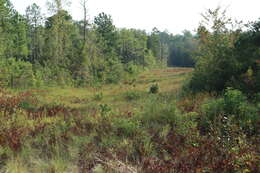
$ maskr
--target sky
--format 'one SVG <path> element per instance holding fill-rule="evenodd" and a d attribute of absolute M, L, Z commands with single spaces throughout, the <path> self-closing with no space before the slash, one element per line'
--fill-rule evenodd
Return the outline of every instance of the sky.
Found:
<path fill-rule="evenodd" d="M 87 4 L 88 8 L 88 16 L 89 20 L 93 21 L 94 16 L 98 15 L 101 11 L 111 15 L 115 25 L 119 28 L 129 28 L 144 29 L 150 32 L 155 27 L 162 31 L 166 30 L 174 34 L 181 33 L 184 29 L 192 31 L 196 29 L 202 19 L 201 14 L 208 9 L 214 9 L 218 6 L 220 6 L 227 9 L 228 15 L 233 18 L 244 21 L 245 23 L 249 21 L 254 21 L 260 18 L 260 0 L 88 0 Z M 37 4 L 42 7 L 44 13 L 48 16 L 46 5 L 46 0 L 11 0 L 16 10 L 23 14 L 24 14 L 27 6 L 35 2 Z M 82 8 L 80 4 L 80 0 L 71 0 L 71 5 L 67 9 L 76 21 L 83 18 Z"/>

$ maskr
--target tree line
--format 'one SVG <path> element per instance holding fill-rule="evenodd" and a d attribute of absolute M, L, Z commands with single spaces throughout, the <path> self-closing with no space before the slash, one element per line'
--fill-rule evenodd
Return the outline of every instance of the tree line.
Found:
<path fill-rule="evenodd" d="M 225 14 L 227 12 L 219 7 L 213 10 L 209 10 L 202 14 L 203 19 L 197 30 L 197 38 L 198 36 L 197 49 L 193 52 L 193 57 L 195 61 L 195 69 L 188 85 L 188 90 L 195 91 L 221 92 L 228 87 L 239 89 L 250 96 L 259 98 L 260 84 L 260 19 L 257 21 L 251 22 L 245 25 L 240 21 L 233 20 Z"/>
<path fill-rule="evenodd" d="M 83 85 L 94 82 L 117 82 L 127 77 L 132 76 L 142 69 L 168 65 L 183 66 L 191 66 L 193 63 L 190 57 L 190 51 L 194 46 L 192 41 L 193 37 L 188 31 L 181 35 L 174 36 L 166 32 L 162 32 L 155 28 L 150 34 L 143 30 L 133 29 L 120 29 L 116 28 L 110 15 L 103 13 L 98 14 L 91 24 L 87 18 L 87 0 L 81 0 L 82 11 L 84 18 L 79 21 L 73 20 L 72 16 L 65 9 L 67 2 L 64 0 L 52 0 L 47 3 L 50 15 L 49 17 L 45 17 L 42 12 L 40 7 L 35 3 L 27 7 L 25 15 L 22 15 L 17 12 L 9 0 L 0 0 L 0 65 L 1 73 L 0 80 L 2 86 L 21 87 L 48 85 L 72 85 L 76 86 Z"/>

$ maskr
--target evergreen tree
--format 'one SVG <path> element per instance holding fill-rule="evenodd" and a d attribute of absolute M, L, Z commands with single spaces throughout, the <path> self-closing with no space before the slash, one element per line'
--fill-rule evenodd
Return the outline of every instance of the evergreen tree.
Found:
<path fill-rule="evenodd" d="M 36 4 L 35 3 L 30 6 L 27 7 L 26 12 L 26 17 L 28 25 L 28 32 L 27 30 L 28 36 L 30 41 L 29 42 L 30 55 L 29 58 L 30 62 L 36 62 L 34 61 L 41 62 L 42 62 L 43 59 L 41 59 L 43 56 L 44 37 L 43 18 L 40 7 Z"/>

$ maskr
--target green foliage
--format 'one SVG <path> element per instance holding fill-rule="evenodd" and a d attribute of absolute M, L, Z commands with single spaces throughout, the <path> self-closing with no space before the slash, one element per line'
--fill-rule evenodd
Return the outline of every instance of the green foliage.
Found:
<path fill-rule="evenodd" d="M 35 79 L 33 71 L 32 66 L 33 65 L 28 62 L 26 62 L 19 60 L 16 61 L 16 60 L 12 58 L 5 60 L 0 60 L 0 64 L 1 76 L 0 82 L 3 87 L 20 88 L 26 88 L 33 87 L 35 83 Z"/>
<path fill-rule="evenodd" d="M 95 101 L 102 101 L 103 97 L 104 97 L 102 92 L 98 92 L 100 93 L 96 93 L 93 98 Z"/>
<path fill-rule="evenodd" d="M 96 31 L 98 34 L 98 40 L 101 45 L 102 42 L 102 49 L 104 54 L 106 55 L 110 54 L 114 51 L 116 42 L 116 36 L 115 27 L 113 24 L 113 22 L 111 16 L 104 13 L 100 13 L 94 20 L 94 24 L 96 25 Z M 106 58 L 108 58 L 107 56 Z"/>
<path fill-rule="evenodd" d="M 25 110 L 29 110 L 36 111 L 38 109 L 38 105 L 34 102 L 31 100 L 27 99 L 23 101 L 22 101 L 18 106 L 23 109 Z"/>
<path fill-rule="evenodd" d="M 222 13 L 220 7 L 213 11 L 209 10 L 205 15 L 205 22 L 212 23 L 211 27 L 202 25 L 198 28 L 198 32 L 200 40 L 198 51 L 196 59 L 196 65 L 195 70 L 193 76 L 191 80 L 191 88 L 194 90 L 199 90 L 216 91 L 223 90 L 227 82 L 231 76 L 235 75 L 237 67 L 237 62 L 233 54 L 233 49 L 235 41 L 237 38 L 237 32 L 228 30 L 228 25 L 230 25 L 230 19 L 225 16 L 225 13 Z"/>
<path fill-rule="evenodd" d="M 190 82 L 190 89 L 194 91 L 222 91 L 227 87 L 231 87 L 236 88 L 251 94 L 256 92 L 258 88 L 257 76 L 259 69 L 257 63 L 257 57 L 259 57 L 259 53 L 257 43 L 252 40 L 257 40 L 257 36 L 259 31 L 254 29 L 254 25 L 248 32 L 242 32 L 240 27 L 241 23 L 236 23 L 226 16 L 224 11 L 219 8 L 214 10 L 210 10 L 202 16 L 204 19 L 198 29 L 199 42 L 198 46 L 198 50 L 195 55 L 196 65 L 193 75 Z M 235 24 L 238 28 L 232 28 Z"/>
<path fill-rule="evenodd" d="M 155 57 L 149 53 L 147 49 L 149 49 L 147 46 L 148 37 L 146 33 L 145 32 L 141 30 L 131 29 L 123 29 L 118 32 L 118 42 L 117 51 L 122 62 L 126 64 L 132 64 L 137 66 L 137 65 L 145 67 L 149 66 L 149 63 L 152 63 L 152 61 L 155 61 Z M 151 60 L 151 62 L 146 60 L 147 56 L 151 56 L 149 60 Z"/>
<path fill-rule="evenodd" d="M 37 76 L 36 81 L 36 83 L 38 87 L 47 86 L 73 86 L 73 79 L 71 74 L 70 71 L 64 68 L 58 66 L 52 65 L 54 66 L 44 66 L 46 67 L 38 66 L 38 67 L 35 71 L 35 76 Z"/>
<path fill-rule="evenodd" d="M 236 108 L 237 109 L 243 105 L 246 101 L 246 97 L 243 95 L 241 91 L 232 89 L 233 88 L 227 88 L 225 93 L 224 96 L 224 101 L 225 105 L 224 105 L 226 109 L 224 110 L 229 114 L 234 114 L 234 115 L 239 113 L 240 112 L 236 112 Z"/>
<path fill-rule="evenodd" d="M 172 66 L 183 67 L 192 67 L 195 65 L 194 61 L 192 57 L 197 47 L 198 41 L 189 31 L 183 31 L 183 35 L 176 35 L 171 37 L 171 45 L 170 47 L 171 49 L 168 61 L 168 65 Z"/>
<path fill-rule="evenodd" d="M 68 12 L 64 10 L 58 10 L 57 14 L 55 14 L 47 19 L 46 24 L 46 30 L 48 33 L 45 44 L 45 55 L 46 59 L 55 65 L 60 67 L 64 67 L 70 60 L 70 54 L 73 53 L 71 48 L 73 44 L 72 41 L 71 37 L 73 26 L 72 19 Z"/>
<path fill-rule="evenodd" d="M 127 119 L 123 117 L 122 118 L 116 117 L 117 118 L 113 118 L 112 123 L 114 129 L 116 133 L 117 134 L 121 136 L 132 137 L 134 137 L 136 135 L 140 128 L 140 123 L 137 121 L 135 121 L 131 119 Z"/>
<path fill-rule="evenodd" d="M 218 121 L 219 116 L 225 116 L 223 115 L 224 113 L 224 100 L 222 99 L 216 99 L 218 100 L 213 100 L 206 103 L 201 106 L 203 116 L 201 117 L 200 122 L 200 127 L 201 127 L 203 131 L 207 131 L 208 132 L 211 127 L 212 124 L 216 121 Z"/>
<path fill-rule="evenodd" d="M 112 109 L 109 105 L 105 104 L 100 104 L 99 106 L 100 108 L 101 116 L 104 117 L 108 115 L 110 113 Z"/>
<path fill-rule="evenodd" d="M 258 130 L 257 123 L 259 121 L 257 108 L 255 106 L 248 103 L 245 96 L 243 95 L 241 91 L 230 88 L 228 88 L 225 93 L 223 98 L 216 99 L 212 100 L 207 103 L 202 105 L 202 116 L 200 121 L 201 125 L 202 128 L 207 131 L 208 130 L 214 125 L 218 126 L 219 125 L 226 119 L 231 121 L 231 123 L 234 123 L 238 125 L 248 134 L 253 134 L 257 133 Z"/>
<path fill-rule="evenodd" d="M 31 6 L 27 7 L 26 12 L 26 19 L 29 26 L 28 27 L 27 31 L 30 36 L 29 41 L 29 60 L 30 62 L 41 61 L 41 57 L 43 56 L 44 40 L 44 33 L 43 35 L 44 30 L 41 26 L 41 25 L 43 22 L 43 18 L 41 13 L 41 9 L 37 4 L 33 3 Z"/>
<path fill-rule="evenodd" d="M 154 84 L 150 87 L 149 92 L 149 93 L 153 94 L 157 94 L 159 91 L 159 85 L 158 84 Z"/>
<path fill-rule="evenodd" d="M 145 109 L 143 113 L 142 112 L 138 118 L 142 123 L 148 126 L 159 125 L 168 125 L 166 124 L 174 125 L 175 122 L 176 124 L 176 117 L 178 114 L 178 112 L 175 104 L 171 103 L 165 103 L 167 102 L 161 103 L 157 101 L 156 97 L 151 97 L 146 104 L 144 108 Z"/>
<path fill-rule="evenodd" d="M 150 50 L 151 49 L 154 56 L 159 58 L 160 56 L 160 45 L 159 47 L 160 43 L 159 30 L 157 28 L 153 28 L 153 30 L 151 34 L 148 39 L 147 46 Z"/>
<path fill-rule="evenodd" d="M 175 129 L 178 134 L 187 135 L 189 135 L 191 129 L 195 129 L 199 126 L 198 125 L 197 121 L 199 114 L 195 112 L 188 112 L 190 113 L 182 114 L 178 114 L 178 116 L 176 116 L 176 125 Z"/>
<path fill-rule="evenodd" d="M 0 58 L 4 60 L 13 57 L 17 60 L 23 60 L 32 64 L 34 76 L 34 87 L 57 86 L 69 86 L 82 87 L 96 83 L 104 84 L 105 83 L 117 83 L 123 80 L 133 80 L 141 70 L 162 66 L 166 66 L 171 47 L 176 44 L 171 43 L 172 35 L 166 32 L 160 32 L 156 27 L 150 35 L 143 30 L 133 29 L 118 29 L 114 26 L 112 18 L 109 14 L 101 13 L 95 17 L 93 24 L 88 23 L 84 17 L 84 21 L 74 21 L 68 11 L 65 10 L 66 5 L 66 1 L 60 0 L 52 0 L 47 3 L 50 14 L 48 18 L 44 18 L 40 7 L 35 3 L 26 8 L 26 14 L 24 17 L 14 10 L 12 4 L 7 0 L 1 1 L 1 18 L 2 24 L 0 27 Z"/>
<path fill-rule="evenodd" d="M 127 91 L 125 94 L 124 93 L 126 99 L 130 101 L 141 99 L 144 95 L 144 93 L 140 91 L 132 90 Z"/>
<path fill-rule="evenodd" d="M 260 33 L 259 26 L 260 20 L 253 22 L 248 25 L 248 31 L 246 32 L 241 33 L 238 40 L 235 45 L 235 54 L 239 62 L 239 66 L 238 73 L 235 79 L 236 79 L 237 83 L 235 83 L 234 87 L 239 86 L 237 87 L 243 91 L 243 92 L 247 92 L 252 95 L 258 91 L 259 91 L 260 87 L 259 82 L 259 70 L 260 72 L 259 59 L 260 54 L 259 47 L 259 37 Z"/>
<path fill-rule="evenodd" d="M 117 103 L 123 97 L 115 97 L 111 99 L 116 103 L 110 106 L 106 103 L 107 99 L 98 107 L 96 102 L 91 101 L 86 105 L 85 97 L 80 97 L 87 89 L 70 89 L 59 91 L 55 89 L 46 90 L 51 92 L 44 92 L 40 91 L 12 94 L 1 89 L 0 94 L 0 119 L 2 123 L 0 127 L 0 171 L 49 172 L 76 172 L 88 170 L 96 170 L 102 165 L 103 171 L 108 172 L 124 169 L 136 171 L 139 166 L 141 172 L 170 172 L 173 168 L 178 172 L 183 172 L 183 167 L 198 170 L 214 172 L 239 172 L 247 170 L 254 172 L 258 161 L 257 142 L 259 116 L 255 106 L 247 101 L 246 97 L 238 90 L 228 88 L 223 97 L 210 99 L 199 108 L 205 98 L 209 98 L 210 94 L 206 93 L 184 98 L 193 109 L 184 109 L 182 114 L 178 109 L 181 104 L 175 102 L 176 94 L 166 92 L 164 87 L 160 94 L 148 94 L 143 91 L 134 91 L 144 95 L 142 99 L 132 103 L 126 101 Z M 72 97 L 84 98 L 81 106 L 70 104 Z M 68 100 L 65 105 L 51 100 L 52 96 L 56 99 L 63 92 L 61 100 Z M 197 129 L 203 127 L 208 129 L 209 133 L 201 135 Z M 255 119 L 251 116 L 247 119 L 244 115 L 254 115 Z M 114 85 L 107 85 L 108 90 L 114 87 Z M 165 69 L 160 72 L 165 75 Z M 115 94 L 113 89 L 110 95 Z M 120 90 L 124 94 L 125 89 Z M 80 95 L 75 91 L 81 91 Z"/>
<path fill-rule="evenodd" d="M 25 60 L 27 57 L 29 51 L 28 50 L 27 43 L 28 43 L 26 30 L 27 28 L 26 22 L 23 16 L 18 13 L 13 7 L 10 1 L 8 0 L 1 0 L 0 5 L 0 17 L 1 21 L 0 32 L 1 36 L 0 37 L 0 55 L 1 59 L 4 58 L 10 58 L 12 57 L 17 59 L 21 59 Z"/>
<path fill-rule="evenodd" d="M 13 7 L 9 0 L 0 0 L 0 83 L 2 88 L 40 88 L 46 86 L 85 86 L 89 84 L 98 88 L 105 83 L 117 83 L 122 80 L 135 89 L 114 97 L 114 91 L 121 88 L 111 84 L 106 92 L 106 100 L 101 92 L 94 93 L 93 100 L 88 103 L 87 90 L 83 89 L 79 97 L 71 90 L 73 97 L 67 96 L 68 92 L 58 91 L 54 87 L 55 96 L 41 90 L 39 98 L 30 92 L 20 93 L 12 90 L 13 94 L 0 89 L 0 172 L 89 172 L 93 171 L 114 172 L 164 172 L 193 170 L 197 172 L 255 172 L 258 159 L 257 140 L 259 133 L 259 77 L 259 22 L 251 23 L 247 31 L 243 32 L 239 29 L 233 30 L 230 21 L 218 7 L 215 11 L 210 10 L 206 13 L 196 36 L 187 31 L 180 35 L 173 35 L 154 28 L 151 34 L 138 29 L 117 29 L 114 25 L 111 16 L 102 13 L 95 17 L 93 24 L 86 22 L 86 9 L 84 21 L 74 21 L 68 11 L 65 10 L 66 0 L 55 0 L 49 1 L 50 16 L 45 19 L 36 3 L 26 9 L 26 16 L 20 15 Z M 167 65 L 188 66 L 194 65 L 191 57 L 194 53 L 197 64 L 188 88 L 194 91 L 221 91 L 229 85 L 239 89 L 227 88 L 224 95 L 204 101 L 210 94 L 202 94 L 194 99 L 192 95 L 184 99 L 182 103 L 175 104 L 175 87 L 167 86 L 172 84 L 160 74 L 151 74 L 157 77 L 149 81 L 144 75 L 141 80 L 136 82 L 136 76 L 143 70 Z M 138 90 L 143 89 L 148 85 L 140 86 L 141 82 L 145 83 L 163 82 L 159 93 L 159 84 L 153 84 L 149 89 L 150 94 Z M 211 132 L 204 136 L 199 134 L 198 128 L 203 132 Z M 107 101 L 116 101 L 112 106 L 108 105 Z M 183 108 L 181 113 L 177 106 Z M 113 93 L 108 94 L 112 87 Z M 86 7 L 86 0 L 82 6 Z M 182 76 L 178 74 L 173 78 Z M 175 82 L 183 80 L 178 78 Z M 193 52 L 197 48 L 199 52 Z M 168 74 L 168 70 L 162 73 Z M 55 101 L 49 100 L 54 97 Z M 105 102 L 99 105 L 100 101 Z"/>
<path fill-rule="evenodd" d="M 120 61 L 114 58 L 110 58 L 106 63 L 104 74 L 105 76 L 105 82 L 110 83 L 117 83 L 122 79 L 123 75 L 123 65 L 119 62 Z"/>
<path fill-rule="evenodd" d="M 136 79 L 141 70 L 139 66 L 137 65 L 132 64 L 134 63 L 126 63 L 128 64 L 124 65 L 124 72 L 125 70 L 124 76 L 124 80 L 128 81 L 132 81 L 133 84 Z"/>
<path fill-rule="evenodd" d="M 145 54 L 144 61 L 144 66 L 150 68 L 158 67 L 156 60 L 153 55 L 151 50 L 147 50 L 149 51 Z"/>

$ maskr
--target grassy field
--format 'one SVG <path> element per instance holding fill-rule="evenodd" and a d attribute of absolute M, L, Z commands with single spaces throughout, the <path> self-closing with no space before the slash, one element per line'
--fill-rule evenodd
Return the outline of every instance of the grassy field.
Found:
<path fill-rule="evenodd" d="M 138 100 L 143 100 L 149 95 L 149 91 L 150 87 L 154 84 L 159 84 L 159 89 L 161 94 L 171 94 L 177 93 L 186 77 L 187 73 L 193 70 L 190 68 L 171 68 L 167 69 L 159 69 L 155 70 L 147 71 L 139 75 L 136 80 L 129 82 L 123 82 L 119 84 L 115 84 L 92 87 L 82 88 L 52 88 L 45 90 L 36 92 L 42 103 L 48 104 L 55 103 L 63 105 L 67 107 L 83 110 L 85 110 L 94 105 L 107 104 L 115 110 L 119 111 L 130 111 L 133 109 L 137 108 L 139 109 L 143 102 Z M 131 102 L 131 98 L 127 99 L 128 94 L 136 92 L 136 95 L 140 95 L 140 99 Z"/>
<path fill-rule="evenodd" d="M 187 173 L 218 172 L 248 172 L 256 170 L 257 154 L 256 145 L 247 143 L 243 136 L 234 133 L 234 141 L 239 140 L 239 145 L 230 145 L 230 138 L 227 146 L 225 138 L 218 136 L 217 132 L 210 137 L 201 135 L 198 123 L 201 103 L 213 96 L 206 93 L 201 93 L 195 96 L 180 97 L 181 86 L 193 69 L 187 68 L 169 68 L 147 71 L 141 74 L 134 80 L 118 84 L 81 88 L 51 88 L 43 90 L 32 90 L 20 92 L 1 90 L 0 105 L 0 172 L 17 173 L 26 173 L 30 172 L 41 173 L 86 173 L 90 172 L 99 173 L 111 173 L 115 172 L 124 173 L 134 173 L 139 172 L 156 173 L 160 172 L 164 173 L 173 172 Z M 151 86 L 157 86 L 158 92 L 150 93 Z"/>

